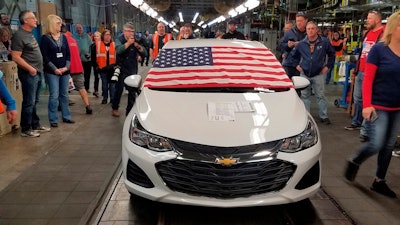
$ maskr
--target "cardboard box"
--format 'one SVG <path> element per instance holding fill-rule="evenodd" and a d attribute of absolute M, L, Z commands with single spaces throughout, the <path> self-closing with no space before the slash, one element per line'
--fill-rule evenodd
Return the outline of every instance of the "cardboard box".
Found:
<path fill-rule="evenodd" d="M 4 62 L 0 63 L 0 69 L 3 73 L 3 77 L 2 79 L 9 91 L 16 101 L 17 107 L 18 115 L 17 119 L 15 123 L 10 125 L 7 120 L 6 113 L 0 114 L 0 137 L 12 131 L 19 128 L 20 124 L 21 114 L 20 115 L 22 104 L 22 88 L 18 76 L 17 64 L 12 61 L 8 62 Z"/>

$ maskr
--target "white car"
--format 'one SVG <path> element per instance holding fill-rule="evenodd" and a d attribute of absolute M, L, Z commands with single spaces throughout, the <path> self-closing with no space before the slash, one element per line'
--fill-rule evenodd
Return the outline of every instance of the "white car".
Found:
<path fill-rule="evenodd" d="M 140 92 L 133 107 L 125 121 L 122 136 L 122 161 L 124 181 L 129 193 L 155 201 L 177 204 L 220 207 L 234 207 L 272 205 L 296 202 L 308 198 L 319 190 L 321 183 L 321 143 L 317 126 L 312 117 L 305 108 L 295 89 L 307 87 L 309 83 L 306 78 L 295 77 L 292 83 L 279 62 L 270 50 L 258 42 L 250 41 L 204 39 L 169 41 L 164 47 L 142 83 L 139 75 L 133 75 L 124 80 L 127 85 L 140 88 Z"/>

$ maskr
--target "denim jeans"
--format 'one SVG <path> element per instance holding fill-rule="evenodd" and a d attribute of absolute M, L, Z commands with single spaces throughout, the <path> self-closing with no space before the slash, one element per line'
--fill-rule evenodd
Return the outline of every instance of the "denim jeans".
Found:
<path fill-rule="evenodd" d="M 41 81 L 41 75 L 39 74 L 33 76 L 28 73 L 20 72 L 18 76 L 21 83 L 22 89 L 23 98 L 21 110 L 21 122 L 20 120 L 21 131 L 23 132 L 34 129 L 40 127 L 40 120 L 38 116 L 36 111 L 36 107 L 39 101 Z"/>
<path fill-rule="evenodd" d="M 311 90 L 315 94 L 316 100 L 317 101 L 319 118 L 322 119 L 328 118 L 327 109 L 327 100 L 325 94 L 325 78 L 326 74 L 320 74 L 316 76 L 312 77 L 308 77 L 302 73 L 299 75 L 305 78 L 306 78 L 310 81 L 310 85 L 308 87 L 301 91 L 301 98 L 303 101 L 307 110 L 310 112 L 310 108 L 311 102 L 310 103 Z"/>
<path fill-rule="evenodd" d="M 376 110 L 378 118 L 375 122 L 371 122 L 367 121 L 369 124 L 369 142 L 366 142 L 357 152 L 352 159 L 353 162 L 357 164 L 361 164 L 370 157 L 374 155 L 374 154 L 378 154 L 377 163 L 376 177 L 380 179 L 385 179 L 385 178 L 390 161 L 392 157 L 392 150 L 394 149 L 397 138 L 397 136 L 400 131 L 400 111 L 392 111 Z"/>
<path fill-rule="evenodd" d="M 355 81 L 353 93 L 354 107 L 354 113 L 353 115 L 351 124 L 358 126 L 361 126 L 360 134 L 366 136 L 368 136 L 368 123 L 363 119 L 362 114 L 362 103 L 363 105 L 362 98 L 362 86 L 364 74 L 364 72 L 360 71 L 359 71 L 356 76 Z"/>
<path fill-rule="evenodd" d="M 107 73 L 100 72 L 100 76 L 102 84 L 102 94 L 103 100 L 108 100 L 108 96 L 110 96 L 110 102 L 113 102 L 115 94 L 115 89 L 116 83 L 110 82 L 109 78 L 107 74 Z"/>
<path fill-rule="evenodd" d="M 46 83 L 48 84 L 49 90 L 48 114 L 48 116 L 50 123 L 58 123 L 58 106 L 60 103 L 62 118 L 64 120 L 72 120 L 71 114 L 69 108 L 69 96 L 68 92 L 70 75 L 63 75 L 61 76 L 49 73 L 45 73 Z"/>

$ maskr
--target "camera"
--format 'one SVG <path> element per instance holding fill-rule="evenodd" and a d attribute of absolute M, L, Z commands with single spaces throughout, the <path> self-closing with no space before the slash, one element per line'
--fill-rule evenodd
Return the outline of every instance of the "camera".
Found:
<path fill-rule="evenodd" d="M 115 66 L 114 71 L 114 72 L 111 78 L 111 82 L 118 82 L 119 77 L 120 73 L 120 68 L 119 66 Z"/>

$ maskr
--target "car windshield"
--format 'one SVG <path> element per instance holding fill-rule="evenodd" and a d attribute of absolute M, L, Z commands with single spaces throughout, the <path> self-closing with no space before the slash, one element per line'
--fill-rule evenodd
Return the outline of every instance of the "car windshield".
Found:
<path fill-rule="evenodd" d="M 239 46 L 202 46 L 200 47 L 185 47 L 163 48 L 160 53 L 149 72 L 144 83 L 144 87 L 160 90 L 171 91 L 194 92 L 267 92 L 286 91 L 293 87 L 293 83 L 286 74 L 283 68 L 272 52 L 267 47 Z"/>

